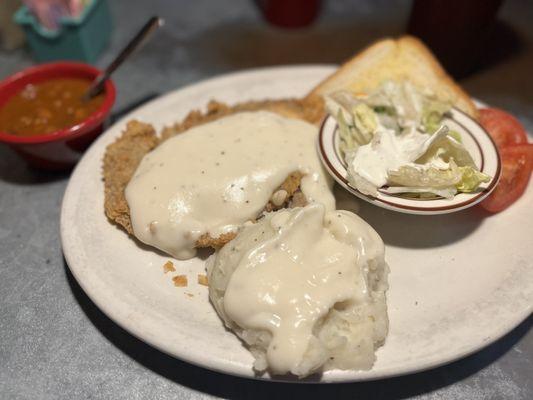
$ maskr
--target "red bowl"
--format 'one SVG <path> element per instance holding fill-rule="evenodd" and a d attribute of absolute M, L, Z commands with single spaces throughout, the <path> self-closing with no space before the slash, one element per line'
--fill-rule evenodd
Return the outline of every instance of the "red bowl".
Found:
<path fill-rule="evenodd" d="M 111 80 L 107 80 L 105 84 L 105 98 L 100 108 L 79 124 L 53 132 L 40 135 L 35 135 L 23 137 L 0 132 L 0 141 L 9 145 L 23 157 L 30 164 L 39 168 L 57 170 L 69 168 L 80 159 L 84 151 L 102 132 L 115 100 L 116 92 L 115 87 Z M 94 79 L 101 71 L 87 64 L 71 62 L 54 62 L 40 65 L 26 69 L 11 76 L 0 83 L 0 108 L 8 101 L 10 97 L 21 91 L 26 85 L 45 81 L 49 79 L 69 77 L 84 78 L 90 80 Z"/>

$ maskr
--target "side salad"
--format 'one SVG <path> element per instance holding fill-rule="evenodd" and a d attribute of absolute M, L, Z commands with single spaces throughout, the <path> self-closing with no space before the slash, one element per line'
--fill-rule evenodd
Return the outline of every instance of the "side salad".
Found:
<path fill-rule="evenodd" d="M 356 96 L 351 93 L 342 91 L 331 94 L 326 100 L 326 105 L 330 114 L 338 121 L 340 140 L 340 148 L 348 167 L 348 180 L 359 192 L 376 197 L 380 188 L 388 185 L 387 193 L 423 197 L 436 197 L 453 198 L 457 193 L 476 191 L 481 183 L 488 182 L 491 177 L 479 171 L 472 158 L 461 142 L 460 134 L 451 131 L 442 123 L 444 116 L 451 110 L 451 105 L 438 101 L 429 93 L 423 93 L 415 88 L 408 82 L 385 82 L 380 88 L 366 96 Z"/>

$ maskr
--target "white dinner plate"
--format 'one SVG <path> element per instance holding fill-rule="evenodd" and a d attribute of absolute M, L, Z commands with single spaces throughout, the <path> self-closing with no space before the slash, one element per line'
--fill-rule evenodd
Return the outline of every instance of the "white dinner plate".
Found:
<path fill-rule="evenodd" d="M 449 129 L 456 132 L 460 135 L 463 144 L 470 154 L 479 170 L 491 177 L 489 181 L 481 184 L 477 191 L 470 193 L 459 193 L 451 199 L 441 198 L 416 198 L 388 193 L 385 187 L 379 189 L 376 198 L 362 193 L 352 186 L 348 179 L 347 164 L 340 150 L 340 137 L 337 122 L 333 117 L 328 116 L 321 125 L 317 142 L 318 151 L 323 164 L 334 179 L 344 188 L 359 198 L 380 207 L 404 213 L 424 215 L 431 215 L 455 212 L 474 206 L 488 196 L 495 187 L 500 177 L 501 165 L 496 145 L 487 132 L 474 120 L 460 110 L 453 108 L 443 122 Z"/>
<path fill-rule="evenodd" d="M 533 235 L 533 222 L 533 184 L 526 194 L 507 210 L 491 217 L 477 207 L 447 215 L 419 216 L 392 212 L 357 200 L 342 189 L 336 190 L 339 208 L 355 210 L 379 232 L 386 245 L 386 257 L 390 267 L 388 302 L 390 329 L 386 344 L 378 350 L 376 363 L 371 371 L 328 371 L 320 378 L 323 382 L 368 380 L 410 373 L 441 365 L 469 354 L 491 343 L 515 327 L 531 313 L 533 301 L 533 247 L 530 242 Z M 232 74 L 208 80 L 167 94 L 137 109 L 104 133 L 87 152 L 73 173 L 64 197 L 61 216 L 61 238 L 65 258 L 78 283 L 99 308 L 118 324 L 140 339 L 164 352 L 191 363 L 222 372 L 254 378 L 251 355 L 234 335 L 225 329 L 208 300 L 207 288 L 196 283 L 197 274 L 205 274 L 205 261 L 200 258 L 174 262 L 177 272 L 164 274 L 162 265 L 171 258 L 140 245 L 105 218 L 103 206 L 102 158 L 106 147 L 119 136 L 127 120 L 134 118 L 153 123 L 158 128 L 182 118 L 192 109 L 204 107 L 211 98 L 231 103 L 254 99 L 301 96 L 332 71 L 334 67 L 307 66 L 263 69 Z M 185 288 L 174 287 L 171 277 L 177 274 L 188 274 L 189 286 Z"/>

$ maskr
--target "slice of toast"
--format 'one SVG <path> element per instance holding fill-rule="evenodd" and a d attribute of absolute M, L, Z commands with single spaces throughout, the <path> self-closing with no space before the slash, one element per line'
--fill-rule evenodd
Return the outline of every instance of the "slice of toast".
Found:
<path fill-rule="evenodd" d="M 441 100 L 450 102 L 473 118 L 477 118 L 477 109 L 471 99 L 453 79 L 449 76 L 429 49 L 419 40 L 410 36 L 404 36 L 398 39 L 384 39 L 373 44 L 342 65 L 338 70 L 312 90 L 307 96 L 307 100 L 315 100 L 338 90 L 347 90 L 357 94 L 367 93 L 379 87 L 385 80 L 409 80 L 415 87 L 428 88 Z"/>

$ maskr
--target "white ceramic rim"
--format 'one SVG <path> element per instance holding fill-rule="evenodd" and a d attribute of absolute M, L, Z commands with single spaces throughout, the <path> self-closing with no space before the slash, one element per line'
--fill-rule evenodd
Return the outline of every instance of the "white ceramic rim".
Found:
<path fill-rule="evenodd" d="M 105 132 L 88 150 L 73 172 L 63 199 L 61 214 L 61 238 L 63 252 L 70 270 L 78 283 L 93 302 L 111 319 L 135 337 L 165 353 L 192 364 L 215 371 L 237 376 L 264 380 L 303 383 L 316 383 L 316 381 L 303 381 L 285 377 L 266 378 L 254 376 L 251 370 L 245 370 L 237 364 L 224 360 L 214 360 L 207 354 L 191 350 L 185 342 L 179 351 L 172 351 L 166 346 L 164 338 L 148 335 L 141 325 L 134 325 L 129 318 L 130 304 L 123 301 L 119 304 L 107 302 L 110 298 L 118 300 L 112 293 L 108 293 L 106 298 L 99 293 L 100 288 L 96 287 L 87 278 L 87 266 L 79 264 L 74 249 L 78 244 L 70 235 L 70 224 L 75 216 L 74 201 L 83 182 L 77 180 L 77 175 L 89 158 L 102 155 L 97 153 L 103 150 L 101 145 L 106 134 Z M 326 381 L 319 381 L 323 383 L 367 381 L 393 377 L 422 371 L 437 367 L 465 357 L 495 342 L 516 327 L 531 314 L 531 308 L 521 313 L 514 315 L 512 320 L 492 331 L 489 338 L 455 352 L 450 353 L 445 357 L 431 358 L 404 369 L 394 368 L 359 372 L 349 371 L 327 371 Z M 199 82 L 157 98 L 133 111 L 114 125 L 123 126 L 125 121 L 135 117 L 138 113 L 143 112 L 169 99 L 177 93 L 203 90 L 209 94 L 209 86 L 242 79 L 272 79 L 277 74 L 285 74 L 289 71 L 296 76 L 311 71 L 318 76 L 325 76 L 335 69 L 331 66 L 310 66 L 299 66 L 266 68 L 228 74 Z M 110 224 L 110 229 L 117 229 Z"/>

